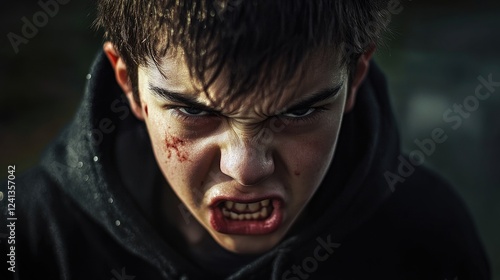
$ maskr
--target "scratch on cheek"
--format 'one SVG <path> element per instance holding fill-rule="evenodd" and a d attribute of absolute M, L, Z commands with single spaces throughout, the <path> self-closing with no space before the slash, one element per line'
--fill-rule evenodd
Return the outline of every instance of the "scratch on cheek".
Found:
<path fill-rule="evenodd" d="M 294 173 L 296 176 L 300 176 L 301 173 L 299 172 L 301 171 L 295 170 Z"/>
<path fill-rule="evenodd" d="M 180 162 L 184 162 L 189 160 L 188 158 L 188 154 L 184 149 L 185 141 L 177 137 L 173 136 L 174 137 L 168 137 L 165 141 L 167 154 L 167 158 L 170 159 L 173 154 L 175 154 Z"/>

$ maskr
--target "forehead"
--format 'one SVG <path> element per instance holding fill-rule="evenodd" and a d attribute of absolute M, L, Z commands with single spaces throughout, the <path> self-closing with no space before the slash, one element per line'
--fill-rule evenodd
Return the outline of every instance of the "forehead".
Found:
<path fill-rule="evenodd" d="M 185 94 L 194 97 L 200 102 L 229 114 L 253 113 L 258 114 L 270 114 L 282 110 L 294 100 L 299 100 L 302 96 L 326 89 L 333 88 L 343 83 L 347 77 L 347 69 L 340 61 L 340 56 L 332 52 L 320 51 L 312 53 L 306 57 L 296 70 L 294 77 L 278 88 L 282 90 L 275 90 L 276 87 L 268 88 L 260 88 L 244 94 L 234 99 L 228 99 L 227 94 L 230 90 L 227 82 L 231 69 L 225 69 L 217 77 L 205 93 L 201 91 L 201 83 L 191 76 L 187 65 L 185 55 L 181 50 L 174 54 L 170 54 L 164 57 L 157 63 L 150 62 L 148 65 L 139 67 L 139 75 L 143 76 L 142 80 L 150 86 L 163 88 L 169 91 Z"/>

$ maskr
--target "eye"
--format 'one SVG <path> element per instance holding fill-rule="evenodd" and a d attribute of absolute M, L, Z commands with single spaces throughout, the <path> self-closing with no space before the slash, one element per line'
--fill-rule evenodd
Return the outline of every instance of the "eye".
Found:
<path fill-rule="evenodd" d="M 190 107 L 180 107 L 176 109 L 181 112 L 183 114 L 189 116 L 204 116 L 209 114 L 209 112 L 203 110 L 198 108 Z"/>
<path fill-rule="evenodd" d="M 305 117 L 313 113 L 316 109 L 317 108 L 312 108 L 308 107 L 310 108 L 306 108 L 294 110 L 283 114 L 283 116 L 291 118 L 298 118 Z"/>

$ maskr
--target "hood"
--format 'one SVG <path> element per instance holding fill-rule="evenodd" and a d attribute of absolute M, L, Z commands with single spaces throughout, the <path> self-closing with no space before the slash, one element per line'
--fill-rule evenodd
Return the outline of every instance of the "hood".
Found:
<path fill-rule="evenodd" d="M 142 258 L 161 271 L 164 277 L 177 279 L 187 274 L 202 277 L 203 275 L 194 275 L 196 268 L 164 241 L 151 222 L 151 210 L 136 201 L 157 197 L 153 187 L 160 173 L 156 164 L 143 123 L 136 120 L 130 111 L 126 99 L 114 79 L 114 73 L 105 56 L 101 51 L 92 66 L 82 103 L 74 119 L 49 148 L 42 159 L 42 167 L 58 184 L 66 195 L 132 253 Z M 287 270 L 309 245 L 316 246 L 316 238 L 328 235 L 333 242 L 341 243 L 343 238 L 366 221 L 392 192 L 384 178 L 384 171 L 392 169 L 400 152 L 398 134 L 388 98 L 385 77 L 373 62 L 367 77 L 359 91 L 356 105 L 352 111 L 344 116 L 334 159 L 324 180 L 305 211 L 306 219 L 294 227 L 280 244 L 234 274 L 229 279 L 247 279 L 251 276 L 263 279 L 281 279 L 282 272 Z M 133 190 L 132 186 L 141 186 L 139 192 Z"/>

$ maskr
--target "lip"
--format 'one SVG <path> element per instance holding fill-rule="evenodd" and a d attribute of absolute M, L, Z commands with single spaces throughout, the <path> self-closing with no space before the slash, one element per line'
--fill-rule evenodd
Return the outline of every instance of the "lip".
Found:
<path fill-rule="evenodd" d="M 262 235 L 269 234 L 277 230 L 282 223 L 283 215 L 284 201 L 281 197 L 275 196 L 269 196 L 263 197 L 249 199 L 228 197 L 216 197 L 210 205 L 209 217 L 210 223 L 213 229 L 220 233 L 226 234 L 243 235 Z M 271 199 L 273 208 L 271 214 L 264 220 L 234 220 L 224 217 L 220 204 L 224 201 L 228 200 L 240 203 L 252 203 L 266 199 Z"/>

